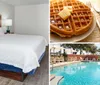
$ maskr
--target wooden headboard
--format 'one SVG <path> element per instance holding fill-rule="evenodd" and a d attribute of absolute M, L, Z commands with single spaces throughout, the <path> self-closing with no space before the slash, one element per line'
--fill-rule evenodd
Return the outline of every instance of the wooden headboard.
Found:
<path fill-rule="evenodd" d="M 1 14 L 0 16 L 0 28 L 2 23 L 1 20 Z"/>

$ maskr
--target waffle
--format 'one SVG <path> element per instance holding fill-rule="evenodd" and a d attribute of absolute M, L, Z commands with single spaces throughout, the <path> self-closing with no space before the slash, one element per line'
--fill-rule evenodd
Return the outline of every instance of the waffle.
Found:
<path fill-rule="evenodd" d="M 89 30 L 91 25 L 93 21 L 93 15 L 89 7 L 85 5 L 85 4 L 79 1 L 75 0 L 54 0 L 50 1 L 50 31 L 53 32 L 62 37 L 71 37 L 76 35 L 80 35 L 88 31 Z M 66 6 L 71 6 L 73 11 L 72 10 L 71 16 L 70 16 L 65 20 L 64 20 L 58 15 L 60 11 L 61 12 L 64 8 Z"/>

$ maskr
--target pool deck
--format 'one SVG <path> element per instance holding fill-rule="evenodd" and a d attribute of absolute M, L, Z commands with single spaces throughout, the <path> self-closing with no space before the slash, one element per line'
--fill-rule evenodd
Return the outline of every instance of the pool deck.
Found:
<path fill-rule="evenodd" d="M 55 75 L 51 74 L 50 77 L 50 81 L 54 79 L 55 77 Z"/>
<path fill-rule="evenodd" d="M 59 81 L 60 80 L 64 77 L 62 76 L 55 76 L 55 78 L 50 81 L 50 85 L 57 85 Z"/>
<path fill-rule="evenodd" d="M 69 62 L 63 62 L 50 65 L 50 68 L 54 67 L 65 66 L 63 65 L 68 65 L 81 62 L 82 61 L 73 61 Z"/>

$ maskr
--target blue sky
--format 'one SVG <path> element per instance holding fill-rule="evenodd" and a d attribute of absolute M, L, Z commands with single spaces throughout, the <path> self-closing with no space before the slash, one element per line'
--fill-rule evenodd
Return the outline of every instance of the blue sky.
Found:
<path fill-rule="evenodd" d="M 100 43 L 95 43 L 95 45 L 98 47 L 96 48 L 100 48 Z"/>

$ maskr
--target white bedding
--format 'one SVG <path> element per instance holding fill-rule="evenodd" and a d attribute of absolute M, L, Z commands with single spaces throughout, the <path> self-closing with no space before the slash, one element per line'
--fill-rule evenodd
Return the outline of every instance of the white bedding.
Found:
<path fill-rule="evenodd" d="M 39 67 L 39 63 L 38 60 L 45 50 L 46 42 L 46 40 L 41 36 L 33 35 L 35 36 L 31 35 L 23 35 L 11 34 L 8 34 L 0 36 L 0 63 L 2 63 L 15 66 L 16 67 L 18 67 L 24 70 L 22 71 L 25 73 L 32 71 L 31 70 L 36 68 Z"/>

